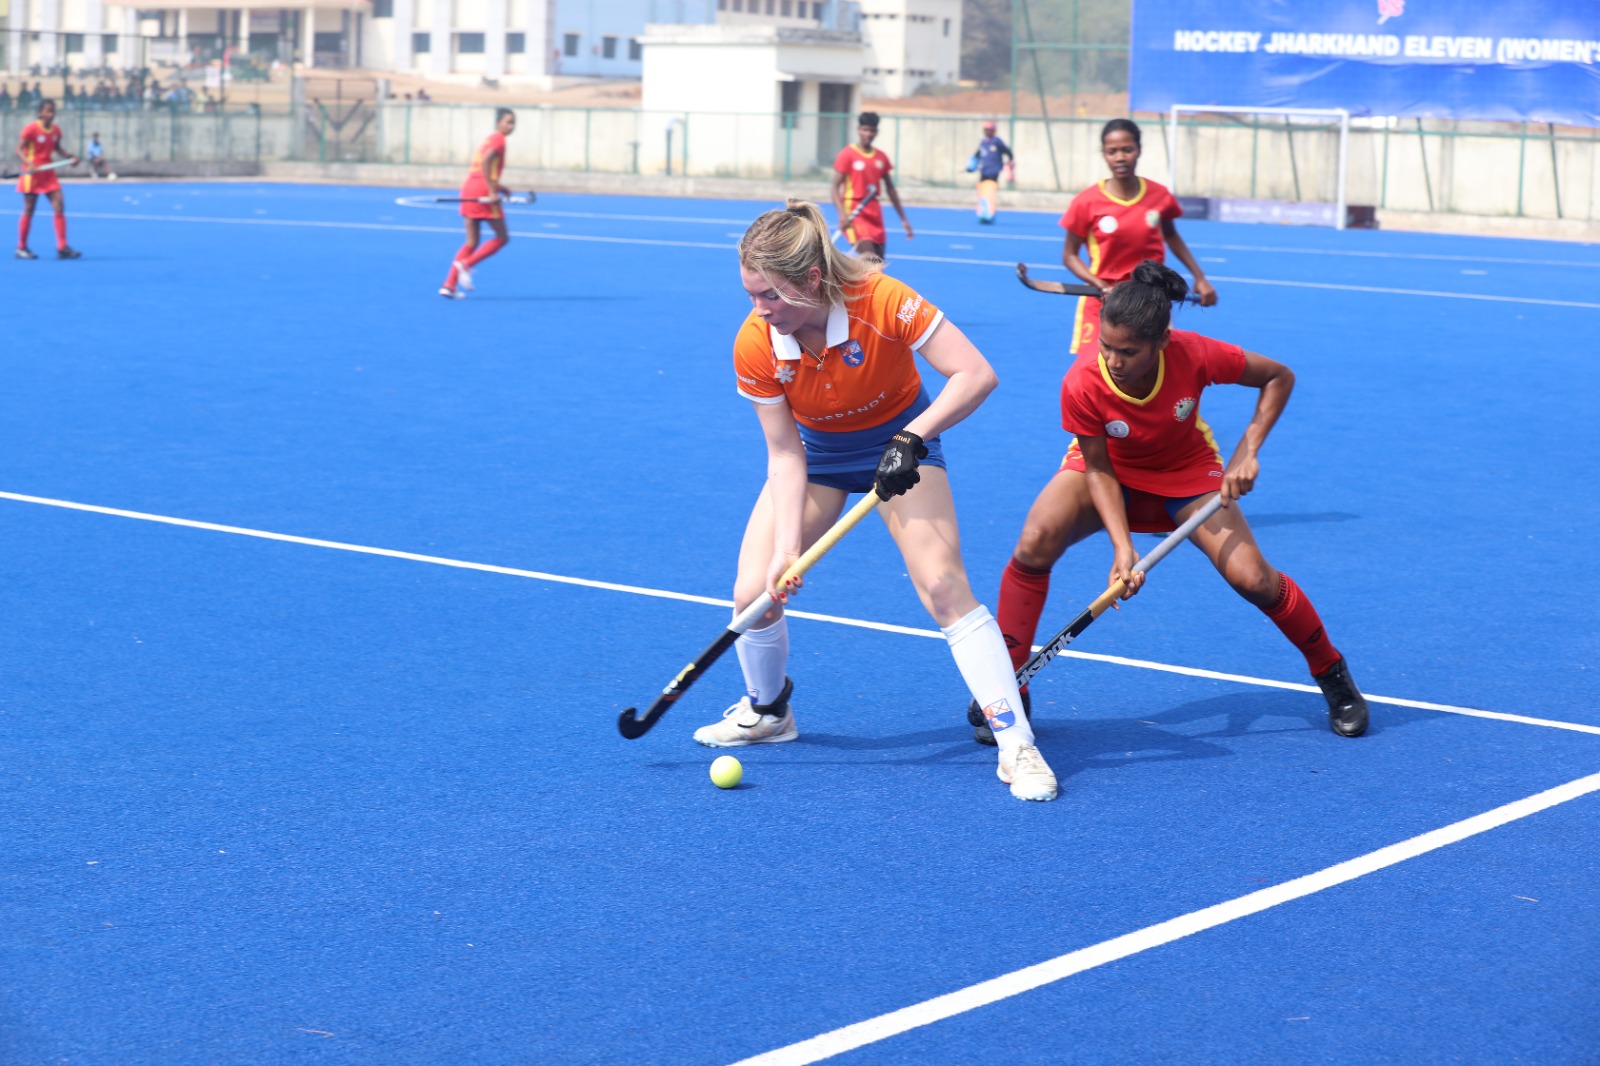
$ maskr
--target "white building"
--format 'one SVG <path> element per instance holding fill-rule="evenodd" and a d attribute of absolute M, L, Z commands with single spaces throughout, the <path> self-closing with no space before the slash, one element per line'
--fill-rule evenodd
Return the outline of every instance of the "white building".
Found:
<path fill-rule="evenodd" d="M 489 79 L 545 83 L 556 77 L 640 78 L 644 75 L 646 26 L 655 39 L 664 39 L 662 27 L 783 27 L 793 31 L 860 32 L 867 45 L 862 69 L 840 72 L 833 82 L 811 77 L 809 84 L 849 85 L 851 90 L 817 90 L 781 101 L 785 108 L 804 112 L 852 110 L 860 88 L 867 95 L 908 95 L 924 84 L 955 81 L 959 68 L 960 0 L 863 0 L 858 25 L 855 4 L 845 0 L 302 0 L 291 6 L 263 6 L 244 0 L 133 0 L 0 0 L 0 69 L 20 73 L 34 68 L 134 68 L 164 63 L 193 64 L 233 54 L 327 68 L 355 67 L 438 78 Z"/>
<path fill-rule="evenodd" d="M 961 33 L 961 0 L 861 0 L 861 27 L 869 52 L 865 73 L 864 93 L 869 96 L 896 97 L 910 96 L 926 85 L 955 83 L 959 76 Z"/>

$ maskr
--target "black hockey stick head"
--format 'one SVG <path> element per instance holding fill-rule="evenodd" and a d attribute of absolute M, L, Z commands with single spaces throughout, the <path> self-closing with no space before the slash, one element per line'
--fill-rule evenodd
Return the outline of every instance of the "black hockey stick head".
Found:
<path fill-rule="evenodd" d="M 617 721 L 618 732 L 626 739 L 637 739 L 647 733 L 659 719 L 666 708 L 653 709 L 642 718 L 638 716 L 637 708 L 629 707 L 620 714 Z"/>

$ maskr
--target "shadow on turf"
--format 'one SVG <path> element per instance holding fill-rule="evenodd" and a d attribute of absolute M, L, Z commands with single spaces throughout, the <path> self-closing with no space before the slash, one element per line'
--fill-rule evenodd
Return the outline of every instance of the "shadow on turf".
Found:
<path fill-rule="evenodd" d="M 1361 516 L 1344 512 L 1322 512 L 1320 513 L 1288 514 L 1249 514 L 1248 519 L 1251 526 L 1257 528 L 1303 524 L 1324 524 L 1359 520 Z"/>
<path fill-rule="evenodd" d="M 1263 691 L 1215 697 L 1180 705 L 1148 716 L 1091 719 L 1054 717 L 1042 706 L 1035 723 L 1045 752 L 1060 773 L 1157 762 L 1238 757 L 1238 749 L 1217 741 L 1270 734 L 1306 734 L 1308 743 L 1352 742 L 1332 735 L 1321 698 L 1310 694 Z M 802 753 L 817 747 L 843 752 L 882 752 L 922 748 L 936 749 L 888 762 L 911 765 L 963 761 L 974 755 L 992 755 L 994 749 L 971 742 L 969 728 L 963 720 L 959 725 L 886 736 L 845 735 L 803 730 L 798 741 L 784 748 Z M 1368 737 L 1382 732 L 1383 707 L 1377 707 Z M 1178 728 L 1199 723 L 1215 723 L 1201 733 Z"/>

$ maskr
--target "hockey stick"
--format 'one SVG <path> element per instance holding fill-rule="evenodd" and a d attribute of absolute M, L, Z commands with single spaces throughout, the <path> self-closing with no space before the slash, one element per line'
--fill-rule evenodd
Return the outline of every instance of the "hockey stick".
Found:
<path fill-rule="evenodd" d="M 832 238 L 835 243 L 844 236 L 844 232 L 874 199 L 878 193 L 878 185 L 870 186 L 867 193 L 835 231 Z"/>
<path fill-rule="evenodd" d="M 41 173 L 75 165 L 78 160 L 68 159 L 54 161 L 54 162 L 20 171 L 10 171 L 0 174 L 0 180 L 9 180 L 24 176 Z"/>
<path fill-rule="evenodd" d="M 491 197 L 435 197 L 430 199 L 432 203 L 470 203 L 493 204 L 503 202 L 509 204 L 518 204 L 523 205 L 536 203 L 536 193 L 530 191 L 525 193 L 512 193 L 503 198 Z"/>
<path fill-rule="evenodd" d="M 633 739 L 643 736 L 713 663 L 776 602 L 769 595 L 758 598 L 736 617 L 726 630 L 694 660 L 676 675 L 641 717 L 633 706 L 623 710 L 617 721 L 618 730 L 624 738 Z M 804 574 L 846 534 L 881 502 L 876 492 L 869 490 L 860 502 L 844 515 L 785 571 L 778 585 Z"/>
<path fill-rule="evenodd" d="M 1084 296 L 1103 299 L 1106 294 L 1099 288 L 1086 284 L 1070 284 L 1053 281 L 1042 281 L 1031 278 L 1028 274 L 1026 264 L 1018 263 L 1016 269 L 1018 278 L 1024 286 L 1035 291 L 1072 296 Z M 1184 297 L 1184 302 L 1199 305 L 1200 297 L 1192 292 Z"/>
<path fill-rule="evenodd" d="M 1115 602 L 1126 590 L 1126 584 L 1120 580 L 1114 583 L 1026 662 L 1015 674 L 1019 687 L 1027 685 L 1032 678 Z M 1134 573 L 1148 572 L 1181 542 L 1185 540 L 1221 507 L 1223 497 L 1219 494 L 1214 496 L 1147 554 L 1142 557 L 1134 567 Z"/>

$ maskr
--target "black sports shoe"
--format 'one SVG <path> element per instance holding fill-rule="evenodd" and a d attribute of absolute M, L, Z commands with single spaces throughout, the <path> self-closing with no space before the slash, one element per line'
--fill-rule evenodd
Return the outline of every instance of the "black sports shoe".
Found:
<path fill-rule="evenodd" d="M 29 249 L 25 247 L 20 247 L 15 250 L 14 257 L 23 260 L 34 260 L 39 257 Z"/>
<path fill-rule="evenodd" d="M 57 259 L 67 260 L 81 258 L 81 253 L 70 247 L 65 247 L 58 250 L 57 255 Z"/>
<path fill-rule="evenodd" d="M 967 712 L 967 718 L 973 729 L 974 740 L 981 744 L 992 746 L 997 744 L 992 731 L 976 700 L 971 700 Z M 1031 725 L 1031 695 L 1024 687 L 1021 691 L 1024 713 Z"/>
<path fill-rule="evenodd" d="M 1313 676 L 1327 700 L 1330 726 L 1334 732 L 1347 737 L 1359 737 L 1366 731 L 1369 723 L 1369 714 L 1367 702 L 1357 688 L 1351 676 L 1345 659 L 1341 657 L 1336 663 L 1321 674 Z"/>

